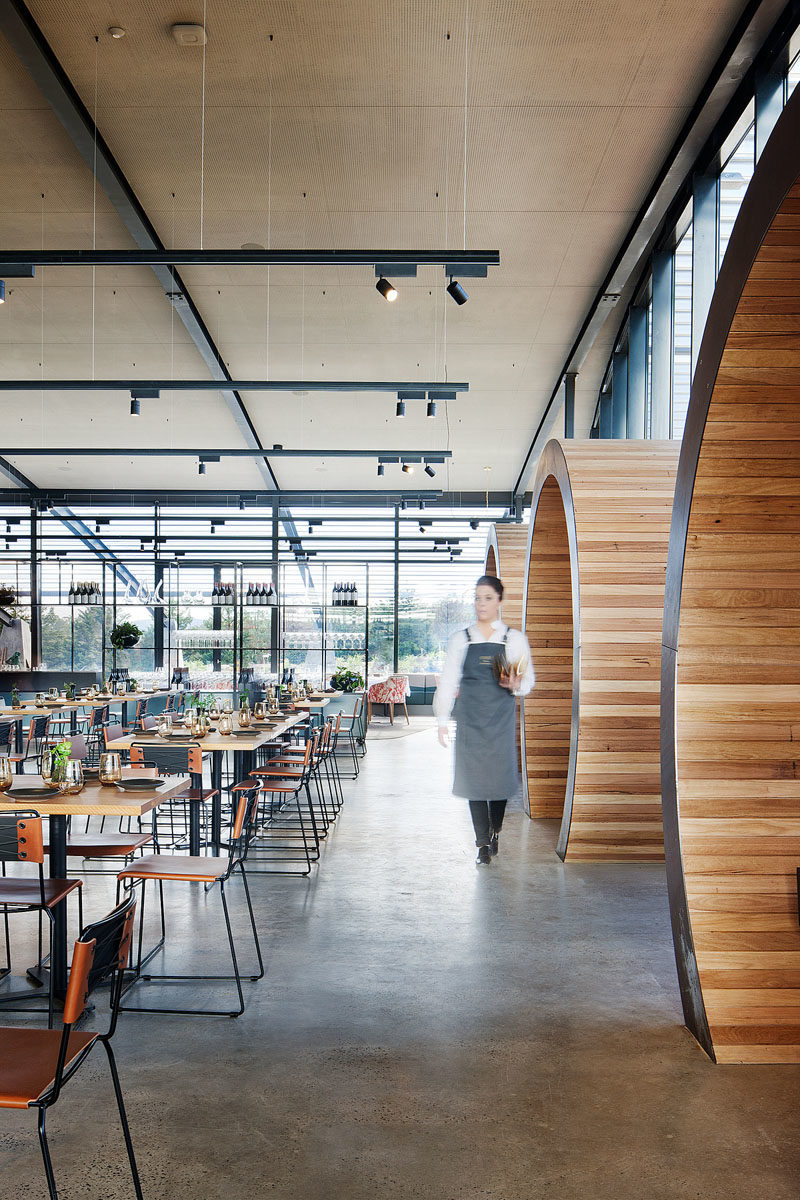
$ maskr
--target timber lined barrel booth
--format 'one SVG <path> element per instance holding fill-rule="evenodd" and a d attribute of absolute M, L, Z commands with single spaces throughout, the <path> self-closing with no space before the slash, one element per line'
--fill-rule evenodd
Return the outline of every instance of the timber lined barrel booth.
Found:
<path fill-rule="evenodd" d="M 523 630 L 523 586 L 528 537 L 528 526 L 521 524 L 491 524 L 488 530 L 485 557 L 485 573 L 501 579 L 504 589 L 502 608 L 502 617 L 505 624 L 512 628 Z M 520 768 L 522 763 L 520 726 L 518 720 L 517 741 L 520 757 Z M 519 700 L 518 705 L 519 720 L 524 719 L 524 700 Z"/>
<path fill-rule="evenodd" d="M 562 858 L 615 861 L 656 861 L 664 857 L 660 799 L 659 722 L 661 630 L 669 528 L 679 447 L 674 441 L 551 441 L 545 447 L 534 484 L 526 570 L 524 620 L 534 659 L 537 685 L 525 705 L 524 748 L 530 816 L 561 819 L 558 853 Z"/>
<path fill-rule="evenodd" d="M 800 1063 L 800 940 L 797 869 L 800 864 L 800 790 L 797 722 L 800 717 L 800 188 L 800 92 L 794 92 L 759 160 L 725 254 L 700 349 L 680 462 L 671 535 L 664 620 L 662 734 L 665 838 L 674 940 L 686 1022 L 706 1051 L 720 1062 Z"/>

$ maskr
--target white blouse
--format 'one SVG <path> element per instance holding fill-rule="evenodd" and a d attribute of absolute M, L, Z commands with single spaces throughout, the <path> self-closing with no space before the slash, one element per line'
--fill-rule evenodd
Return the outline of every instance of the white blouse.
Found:
<path fill-rule="evenodd" d="M 470 642 L 464 629 L 450 636 L 447 646 L 445 661 L 433 701 L 433 710 L 440 727 L 446 726 L 450 718 L 461 680 L 467 650 Z M 521 631 L 507 627 L 501 620 L 492 623 L 492 634 L 488 639 L 484 638 L 476 623 L 469 627 L 471 641 L 501 643 L 504 635 L 508 629 L 506 647 L 508 660 L 514 662 L 526 657 L 528 666 L 514 695 L 525 696 L 533 689 L 535 679 L 530 648 L 526 637 Z"/>

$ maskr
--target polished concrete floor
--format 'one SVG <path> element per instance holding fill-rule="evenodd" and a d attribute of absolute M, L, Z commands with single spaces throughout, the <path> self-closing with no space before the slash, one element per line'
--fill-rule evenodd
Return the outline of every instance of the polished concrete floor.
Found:
<path fill-rule="evenodd" d="M 489 868 L 476 868 L 466 806 L 449 795 L 449 759 L 429 732 L 374 743 L 311 880 L 259 877 L 253 885 L 267 963 L 266 979 L 248 987 L 248 1010 L 241 1019 L 122 1016 L 117 1051 L 147 1200 L 276 1196 L 284 1200 L 524 1200 L 574 1200 L 588 1196 L 611 1200 L 795 1200 L 800 1190 L 800 1139 L 797 1132 L 799 1067 L 719 1067 L 711 1064 L 682 1026 L 661 867 L 563 866 L 553 853 L 556 827 L 513 815 L 503 833 L 500 856 Z M 60 1196 L 111 1200 L 131 1196 L 101 1054 L 72 1084 L 50 1119 Z M 10 1200 L 45 1196 L 32 1114 L 0 1113 L 0 1197 Z M 217 939 L 218 899 L 178 887 L 171 958 L 187 970 L 190 946 L 223 967 L 222 953 L 208 950 L 206 932 Z M 105 883 L 91 880 L 87 899 L 96 913 L 106 903 Z"/>

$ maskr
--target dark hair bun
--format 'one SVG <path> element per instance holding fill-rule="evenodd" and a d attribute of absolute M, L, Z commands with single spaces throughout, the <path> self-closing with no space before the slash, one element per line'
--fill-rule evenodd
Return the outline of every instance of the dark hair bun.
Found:
<path fill-rule="evenodd" d="M 482 586 L 487 586 L 493 589 L 497 594 L 502 602 L 504 592 L 504 588 L 500 579 L 494 576 L 488 575 L 483 575 L 478 580 L 476 584 L 476 588 Z"/>

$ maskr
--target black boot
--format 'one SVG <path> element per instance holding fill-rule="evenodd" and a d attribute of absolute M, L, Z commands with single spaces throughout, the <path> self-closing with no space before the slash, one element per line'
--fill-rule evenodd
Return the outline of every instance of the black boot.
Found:
<path fill-rule="evenodd" d="M 499 833 L 492 831 L 489 849 L 492 857 L 496 856 L 498 854 L 499 846 Z"/>
<path fill-rule="evenodd" d="M 488 865 L 491 861 L 491 852 L 489 846 L 479 846 L 476 861 L 477 865 Z"/>

